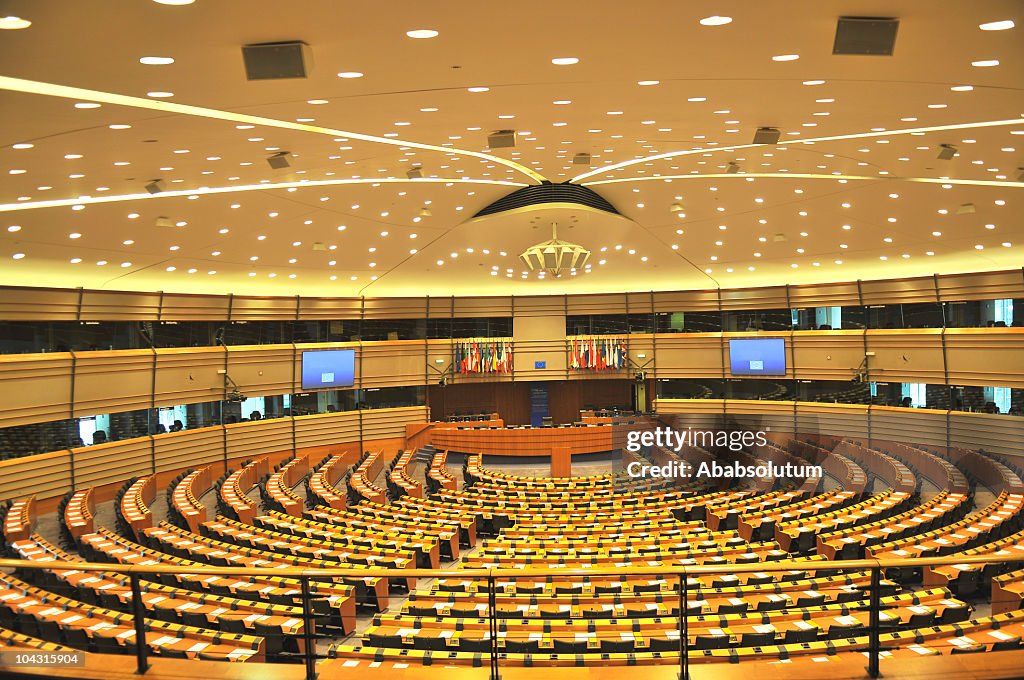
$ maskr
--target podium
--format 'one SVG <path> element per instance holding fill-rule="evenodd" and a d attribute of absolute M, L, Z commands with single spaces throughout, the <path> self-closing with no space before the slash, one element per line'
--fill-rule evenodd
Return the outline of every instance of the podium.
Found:
<path fill-rule="evenodd" d="M 571 468 L 571 448 L 566 446 L 556 446 L 551 448 L 551 477 L 569 477 L 572 475 Z"/>

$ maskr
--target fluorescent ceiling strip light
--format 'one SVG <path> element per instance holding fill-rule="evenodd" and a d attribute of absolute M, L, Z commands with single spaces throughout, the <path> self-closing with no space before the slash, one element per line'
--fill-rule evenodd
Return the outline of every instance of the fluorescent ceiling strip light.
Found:
<path fill-rule="evenodd" d="M 33 209 L 109 203 L 177 197 L 223 194 L 251 191 L 358 184 L 420 184 L 424 183 L 477 184 L 523 187 L 527 184 L 501 180 L 489 180 L 465 178 L 420 178 L 414 179 L 392 178 L 361 178 L 357 179 L 309 180 L 291 182 L 258 184 L 227 187 L 201 187 L 196 189 L 165 191 L 153 194 L 145 193 L 119 195 L 85 196 L 73 198 L 10 204 L 0 204 L 0 212 L 6 212 Z"/>
<path fill-rule="evenodd" d="M 0 89 L 35 94 L 79 100 L 93 101 L 191 116 L 224 120 L 240 123 L 295 130 L 364 141 L 475 157 L 506 166 L 523 173 L 538 182 L 544 182 L 546 178 L 533 170 L 513 161 L 484 153 L 450 147 L 444 147 L 393 138 L 382 137 L 306 124 L 280 120 L 170 102 L 116 94 L 37 81 L 0 76 Z"/>
<path fill-rule="evenodd" d="M 758 147 L 767 147 L 800 144 L 813 144 L 818 142 L 905 135 L 909 134 L 1012 125 L 1024 125 L 1024 118 L 925 127 L 836 135 L 797 140 L 786 140 L 771 144 L 749 144 L 693 149 L 663 153 L 621 162 L 592 170 L 573 177 L 570 182 L 577 183 L 584 179 L 641 163 L 681 156 L 737 150 Z"/>

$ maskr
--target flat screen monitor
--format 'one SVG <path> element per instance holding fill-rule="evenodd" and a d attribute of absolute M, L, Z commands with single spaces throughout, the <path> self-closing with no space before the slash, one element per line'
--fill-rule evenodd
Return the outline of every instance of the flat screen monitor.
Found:
<path fill-rule="evenodd" d="M 301 386 L 303 390 L 310 390 L 349 387 L 354 385 L 355 349 L 342 349 L 340 350 L 317 350 L 303 351 L 301 358 Z"/>
<path fill-rule="evenodd" d="M 786 365 L 785 342 L 784 338 L 758 338 L 756 339 L 733 339 L 729 340 L 730 370 L 733 375 L 746 376 L 782 376 L 786 375 Z"/>

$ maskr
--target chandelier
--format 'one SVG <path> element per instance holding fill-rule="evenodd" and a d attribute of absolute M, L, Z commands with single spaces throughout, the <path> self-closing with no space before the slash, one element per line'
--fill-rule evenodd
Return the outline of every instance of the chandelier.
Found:
<path fill-rule="evenodd" d="M 520 254 L 520 258 L 531 272 L 539 270 L 544 271 L 556 277 L 560 276 L 563 271 L 583 268 L 590 256 L 590 251 L 579 245 L 557 239 L 557 224 L 552 222 L 552 238 L 547 241 L 533 245 Z"/>

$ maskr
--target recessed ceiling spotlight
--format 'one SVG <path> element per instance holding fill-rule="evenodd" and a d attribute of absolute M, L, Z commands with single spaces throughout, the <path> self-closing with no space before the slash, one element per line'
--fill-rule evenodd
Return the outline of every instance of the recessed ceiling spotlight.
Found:
<path fill-rule="evenodd" d="M 429 29 L 414 29 L 406 32 L 406 35 L 411 38 L 418 39 L 428 39 L 436 37 L 440 34 L 437 30 Z"/>
<path fill-rule="evenodd" d="M 573 57 L 558 57 L 551 59 L 551 63 L 555 65 L 573 65 L 579 63 L 579 58 Z"/>
<path fill-rule="evenodd" d="M 805 80 L 807 81 L 803 81 L 803 85 L 810 86 L 820 85 L 825 83 L 825 81 L 823 80 Z"/>
<path fill-rule="evenodd" d="M 651 86 L 660 84 L 660 80 L 642 80 L 637 82 L 638 85 L 643 86 Z"/>
<path fill-rule="evenodd" d="M 365 75 L 361 72 L 355 71 L 345 71 L 337 73 L 338 78 L 349 79 L 354 79 L 363 77 Z"/>
<path fill-rule="evenodd" d="M 31 26 L 32 22 L 28 20 L 15 16 L 8 16 L 0 18 L 0 30 L 19 30 Z"/>
<path fill-rule="evenodd" d="M 971 85 L 959 85 L 957 86 L 953 86 L 949 89 L 952 91 L 962 92 L 965 91 L 971 91 L 975 88 Z"/>
<path fill-rule="evenodd" d="M 972 66 L 977 67 L 994 67 L 999 65 L 999 59 L 989 59 L 987 60 L 982 60 L 972 61 Z"/>
<path fill-rule="evenodd" d="M 74 108 L 83 109 L 93 109 L 101 107 L 101 104 L 94 102 L 78 102 L 74 104 Z"/>
<path fill-rule="evenodd" d="M 171 57 L 157 56 L 144 56 L 139 59 L 139 63 L 146 65 L 166 65 L 173 64 L 175 60 Z"/>
<path fill-rule="evenodd" d="M 12 149 L 22 150 L 26 149 L 30 149 L 34 147 L 34 144 L 28 143 L 16 143 L 12 145 Z"/>
<path fill-rule="evenodd" d="M 476 93 L 487 92 L 491 88 L 482 86 L 475 86 L 467 88 L 469 92 Z"/>
<path fill-rule="evenodd" d="M 1013 20 L 1002 20 L 980 24 L 979 29 L 986 31 L 1000 31 L 1014 28 L 1015 24 Z"/>
<path fill-rule="evenodd" d="M 174 6 L 182 6 L 192 4 L 196 1 L 194 0 L 154 0 L 156 3 L 165 5 Z"/>
<path fill-rule="evenodd" d="M 719 26 L 731 23 L 734 20 L 730 17 L 726 16 L 712 15 L 699 20 L 699 24 L 706 26 Z"/>
<path fill-rule="evenodd" d="M 799 55 L 795 54 L 785 54 L 783 55 L 776 55 L 772 57 L 773 61 L 781 62 L 792 61 L 799 59 Z"/>

